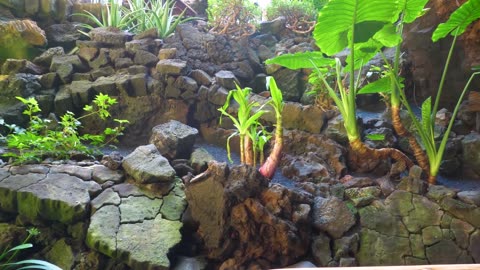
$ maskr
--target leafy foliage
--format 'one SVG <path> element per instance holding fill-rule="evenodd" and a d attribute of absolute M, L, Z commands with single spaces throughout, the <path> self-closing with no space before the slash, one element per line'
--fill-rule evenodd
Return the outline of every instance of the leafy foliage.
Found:
<path fill-rule="evenodd" d="M 278 17 L 282 16 L 286 18 L 286 27 L 298 32 L 310 32 L 313 28 L 316 18 L 317 13 L 318 11 L 313 1 L 301 0 L 272 0 L 266 10 L 267 18 L 268 20 L 272 20 Z"/>
<path fill-rule="evenodd" d="M 116 104 L 116 100 L 104 94 L 99 93 L 95 98 L 92 105 L 86 105 L 84 108 L 85 114 L 77 118 L 72 112 L 68 112 L 62 116 L 56 127 L 52 128 L 51 120 L 41 118 L 36 114 L 41 112 L 37 101 L 33 98 L 26 99 L 21 97 L 16 97 L 27 106 L 23 113 L 29 117 L 29 126 L 25 129 L 21 129 L 13 125 L 6 125 L 11 133 L 4 137 L 7 143 L 9 151 L 5 156 L 14 158 L 16 163 L 40 162 L 44 157 L 63 158 L 67 158 L 75 153 L 92 154 L 95 150 L 86 145 L 86 143 L 95 146 L 103 146 L 108 145 L 117 141 L 117 137 L 122 135 L 128 120 L 113 119 L 118 125 L 113 128 L 106 128 L 102 134 L 95 135 L 91 134 L 80 135 L 78 130 L 81 126 L 81 120 L 88 117 L 98 117 L 104 121 L 111 117 L 109 110 L 112 105 Z"/>
<path fill-rule="evenodd" d="M 88 18 L 94 26 L 87 24 L 83 24 L 83 27 L 91 30 L 95 27 L 113 27 L 137 33 L 153 28 L 157 29 L 160 38 L 164 38 L 170 36 L 174 32 L 177 25 L 186 22 L 197 19 L 197 17 L 184 17 L 185 10 L 178 15 L 173 15 L 175 0 L 153 0 L 149 1 L 141 0 L 127 0 L 126 6 L 119 4 L 117 0 L 108 0 L 107 4 L 103 6 L 102 15 L 100 19 L 93 14 L 87 11 L 83 13 L 77 13 L 73 15 Z"/>
<path fill-rule="evenodd" d="M 450 35 L 455 36 L 461 35 L 472 22 L 480 18 L 480 0 L 470 0 L 466 2 L 451 14 L 447 22 L 439 24 L 432 36 L 432 40 L 435 42 L 442 38 L 446 37 L 449 33 Z"/>
<path fill-rule="evenodd" d="M 62 269 L 52 264 L 42 260 L 34 260 L 32 259 L 15 262 L 14 261 L 20 251 L 27 249 L 32 247 L 33 245 L 27 242 L 33 237 L 36 236 L 40 233 L 36 228 L 27 229 L 28 235 L 22 244 L 16 246 L 12 248 L 4 250 L 0 255 L 0 270 L 11 270 L 15 269 L 19 270 L 26 269 L 33 269 L 56 270 L 60 270 Z"/>

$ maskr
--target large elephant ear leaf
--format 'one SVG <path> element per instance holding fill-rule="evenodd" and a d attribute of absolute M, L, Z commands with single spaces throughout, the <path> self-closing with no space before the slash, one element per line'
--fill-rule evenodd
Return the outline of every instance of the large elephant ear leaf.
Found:
<path fill-rule="evenodd" d="M 425 7 L 425 6 L 428 1 L 429 0 L 400 0 L 400 5 L 403 10 L 404 14 L 403 21 L 406 23 L 410 23 L 412 22 L 419 17 L 420 17 L 426 12 Z"/>
<path fill-rule="evenodd" d="M 435 42 L 449 34 L 456 35 L 461 35 L 470 24 L 472 22 L 479 18 L 480 18 L 480 0 L 469 0 L 463 4 L 456 10 L 451 14 L 449 19 L 444 23 L 439 24 L 432 36 L 432 40 Z"/>
<path fill-rule="evenodd" d="M 325 67 L 325 66 L 332 67 L 335 63 L 334 59 L 324 57 L 322 53 L 317 51 L 312 52 L 304 52 L 292 54 L 287 54 L 281 55 L 271 59 L 266 60 L 266 64 L 276 64 L 293 70 L 298 69 L 306 68 Z"/>
<path fill-rule="evenodd" d="M 317 45 L 324 54 L 331 55 L 335 54 L 346 48 L 352 35 L 352 23 L 358 24 L 368 22 L 394 23 L 398 18 L 399 10 L 398 6 L 399 0 L 330 0 L 322 9 L 319 13 L 316 26 L 313 34 Z M 377 23 L 369 23 L 369 26 L 380 29 Z M 362 41 L 367 40 L 363 36 Z"/>

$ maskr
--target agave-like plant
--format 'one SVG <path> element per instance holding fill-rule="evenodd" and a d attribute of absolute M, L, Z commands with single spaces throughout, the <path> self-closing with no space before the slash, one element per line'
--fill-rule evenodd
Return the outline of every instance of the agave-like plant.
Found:
<path fill-rule="evenodd" d="M 394 47 L 402 40 L 395 32 L 394 24 L 399 18 L 401 0 L 386 1 L 382 0 L 372 0 L 368 1 L 356 0 L 330 0 L 319 13 L 313 36 L 320 51 L 300 53 L 289 55 L 283 55 L 268 60 L 266 64 L 278 64 L 291 69 L 308 68 L 314 69 L 343 117 L 350 147 L 354 155 L 351 159 L 351 166 L 358 168 L 370 167 L 368 161 L 389 158 L 404 162 L 408 166 L 414 165 L 409 158 L 399 150 L 392 148 L 373 149 L 362 143 L 356 116 L 356 96 L 359 92 L 360 76 L 356 77 L 356 72 L 361 70 L 364 64 L 378 53 L 382 47 Z M 328 84 L 322 67 L 335 66 L 337 78 L 336 82 L 338 91 Z M 347 65 L 343 67 L 339 59 L 324 58 L 323 54 L 331 56 L 336 54 L 345 49 L 349 49 L 349 53 L 346 60 Z M 348 83 L 343 83 L 342 74 L 347 73 Z"/>

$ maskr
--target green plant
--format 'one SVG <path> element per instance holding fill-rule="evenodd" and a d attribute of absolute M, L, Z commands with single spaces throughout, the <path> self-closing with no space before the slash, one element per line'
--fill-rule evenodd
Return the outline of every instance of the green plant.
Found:
<path fill-rule="evenodd" d="M 251 151 L 252 151 L 251 146 L 252 143 L 249 134 L 251 134 L 251 126 L 258 126 L 258 120 L 265 112 L 258 102 L 249 102 L 249 96 L 252 90 L 251 88 L 240 88 L 237 83 L 236 90 L 231 90 L 228 95 L 224 105 L 218 109 L 221 113 L 231 119 L 237 131 L 229 136 L 227 140 L 227 151 L 230 162 L 232 162 L 230 152 L 230 139 L 239 134 L 240 144 L 240 157 L 241 163 L 244 163 L 252 165 L 253 163 Z M 239 106 L 237 116 L 235 116 L 227 112 L 232 96 Z M 260 107 L 257 111 L 253 113 L 253 109 L 260 106 Z"/>
<path fill-rule="evenodd" d="M 117 141 L 118 136 L 121 136 L 125 126 L 128 122 L 127 120 L 113 119 L 118 125 L 113 128 L 108 127 L 100 135 L 87 134 L 81 135 L 77 132 L 81 125 L 81 120 L 88 117 L 92 117 L 96 116 L 103 120 L 105 120 L 110 117 L 109 108 L 116 103 L 116 100 L 106 95 L 100 93 L 95 98 L 92 105 L 86 105 L 84 108 L 85 114 L 79 118 L 75 117 L 73 113 L 68 112 L 62 116 L 58 124 L 57 128 L 51 129 L 51 121 L 47 119 L 43 119 L 36 114 L 41 111 L 36 100 L 33 98 L 26 99 L 21 97 L 16 97 L 27 106 L 23 113 L 29 117 L 29 126 L 25 129 L 15 129 L 16 126 L 8 126 L 11 132 L 6 137 L 7 145 L 9 151 L 5 156 L 14 158 L 16 163 L 40 162 L 45 156 L 57 158 L 67 158 L 76 153 L 92 154 L 94 149 L 86 145 L 85 143 L 95 146 L 104 146 Z"/>
<path fill-rule="evenodd" d="M 283 146 L 283 131 L 282 114 L 284 105 L 283 96 L 281 91 L 278 87 L 273 77 L 267 77 L 267 87 L 270 91 L 271 95 L 271 99 L 269 103 L 274 109 L 276 117 L 275 142 L 272 151 L 263 165 L 259 168 L 259 172 L 266 178 L 272 178 L 274 174 L 279 162 L 280 156 Z"/>
<path fill-rule="evenodd" d="M 317 12 L 318 12 L 313 2 L 314 1 L 302 0 L 272 0 L 266 9 L 267 19 L 272 20 L 276 18 L 281 16 L 285 17 L 286 21 L 286 27 L 296 32 L 303 33 L 310 32 L 313 28 L 316 18 Z"/>
<path fill-rule="evenodd" d="M 406 98 L 404 91 L 399 91 L 400 97 L 410 116 L 418 134 L 425 148 L 428 159 L 429 167 L 428 183 L 434 184 L 436 180 L 450 133 L 461 103 L 474 77 L 480 73 L 478 71 L 473 73 L 470 77 L 460 95 L 446 130 L 439 144 L 436 142 L 434 134 L 435 121 L 435 117 L 438 110 L 439 103 L 452 54 L 456 43 L 457 37 L 462 34 L 470 23 L 480 18 L 480 0 L 468 0 L 452 13 L 448 21 L 439 25 L 434 32 L 431 39 L 435 42 L 445 37 L 450 34 L 453 38 L 440 81 L 438 88 L 437 95 L 432 110 L 432 102 L 430 97 L 423 102 L 421 109 L 421 121 L 418 120 L 411 108 Z M 397 89 L 402 89 L 396 76 L 393 76 L 393 83 L 395 83 Z M 395 70 L 394 66 L 391 70 Z"/>
<path fill-rule="evenodd" d="M 97 18 L 94 14 L 88 11 L 84 11 L 84 13 L 76 13 L 72 16 L 78 16 L 86 18 L 91 21 L 93 25 L 87 24 L 82 24 L 83 27 L 90 30 L 96 27 L 113 27 L 118 28 L 124 30 L 128 30 L 132 23 L 132 17 L 127 14 L 129 14 L 129 10 L 116 0 L 108 0 L 108 4 L 102 5 L 101 15 L 101 19 Z M 88 36 L 88 34 L 82 31 L 82 33 Z"/>
<path fill-rule="evenodd" d="M 26 269 L 33 269 L 56 270 L 60 270 L 62 269 L 52 264 L 45 261 L 41 260 L 32 259 L 15 262 L 14 261 L 20 251 L 33 247 L 33 245 L 28 242 L 31 238 L 39 234 L 39 230 L 35 228 L 27 229 L 28 235 L 22 244 L 16 246 L 10 249 L 5 249 L 0 255 L 0 270 L 11 270 L 15 269 L 19 270 Z"/>
<path fill-rule="evenodd" d="M 228 34 L 234 36 L 240 36 L 255 32 L 255 26 L 260 19 L 261 16 L 261 12 L 258 6 L 254 4 L 252 0 L 208 0 L 208 6 L 207 11 L 209 23 L 212 27 L 212 31 L 222 34 Z"/>
<path fill-rule="evenodd" d="M 368 161 L 384 159 L 388 157 L 404 162 L 410 167 L 413 163 L 400 151 L 392 148 L 372 149 L 362 142 L 357 124 L 355 100 L 359 90 L 360 75 L 358 75 L 364 64 L 379 52 L 381 48 L 385 46 L 389 47 L 396 46 L 402 39 L 395 34 L 394 22 L 398 19 L 401 9 L 400 1 L 373 0 L 369 1 L 353 0 L 330 0 L 319 13 L 316 26 L 313 35 L 320 52 L 307 52 L 290 55 L 283 55 L 266 61 L 271 64 L 275 63 L 292 69 L 305 68 L 313 68 L 327 90 L 342 115 L 352 153 L 350 157 L 351 165 L 357 168 L 371 169 Z M 325 70 L 320 68 L 334 65 L 336 73 L 336 89 L 329 85 L 325 75 Z M 347 66 L 343 67 L 339 59 L 324 58 L 323 53 L 330 56 L 348 48 L 349 53 L 346 59 Z M 346 72 L 345 83 L 342 77 Z"/>

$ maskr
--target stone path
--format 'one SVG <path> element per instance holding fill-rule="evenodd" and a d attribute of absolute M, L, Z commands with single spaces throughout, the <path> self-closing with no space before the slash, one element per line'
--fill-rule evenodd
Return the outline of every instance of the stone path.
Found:
<path fill-rule="evenodd" d="M 36 220 L 57 222 L 67 225 L 89 221 L 85 242 L 87 246 L 110 257 L 119 259 L 134 269 L 169 269 L 170 263 L 166 253 L 181 241 L 180 230 L 182 226 L 180 219 L 186 207 L 183 185 L 179 179 L 158 185 L 148 190 L 143 190 L 136 186 L 125 182 L 123 171 L 110 169 L 102 165 L 90 163 L 80 164 L 42 165 L 6 166 L 0 169 L 0 211 L 19 214 L 34 224 Z"/>

